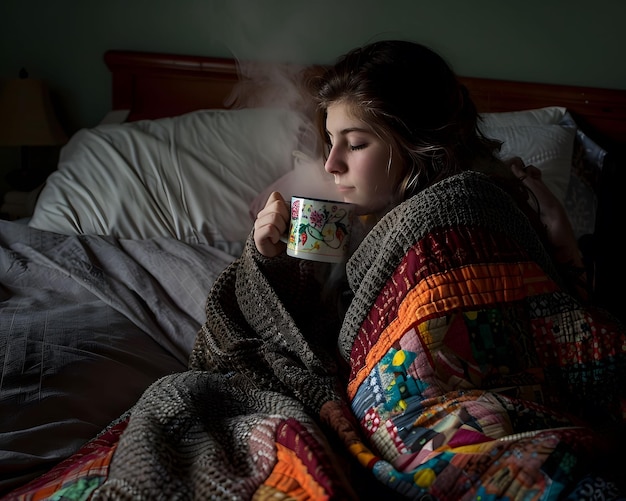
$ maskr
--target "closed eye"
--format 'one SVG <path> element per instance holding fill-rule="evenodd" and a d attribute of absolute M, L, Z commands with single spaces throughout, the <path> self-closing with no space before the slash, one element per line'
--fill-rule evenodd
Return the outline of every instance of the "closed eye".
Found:
<path fill-rule="evenodd" d="M 367 147 L 367 143 L 362 143 L 364 144 L 354 145 L 350 145 L 351 152 L 352 151 L 354 151 L 361 150 Z"/>

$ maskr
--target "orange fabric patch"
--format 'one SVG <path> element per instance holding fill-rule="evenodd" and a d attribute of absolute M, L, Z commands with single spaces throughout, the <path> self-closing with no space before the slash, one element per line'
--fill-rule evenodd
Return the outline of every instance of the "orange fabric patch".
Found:
<path fill-rule="evenodd" d="M 269 476 L 264 483 L 267 486 L 273 487 L 277 491 L 285 495 L 285 498 L 296 500 L 307 500 L 311 499 L 322 500 L 329 499 L 328 495 L 309 473 L 305 465 L 293 451 L 286 447 L 277 443 L 277 462 Z M 255 499 L 264 499 L 260 498 L 255 495 Z M 278 499 L 274 497 L 271 499 Z"/>
<path fill-rule="evenodd" d="M 358 370 L 348 385 L 348 396 L 353 399 L 358 388 L 368 376 L 371 370 L 398 340 L 410 329 L 430 319 L 442 316 L 454 311 L 481 309 L 484 306 L 521 300 L 529 296 L 551 292 L 557 289 L 556 285 L 536 263 L 497 263 L 489 264 L 469 265 L 438 274 L 429 276 L 427 280 L 422 280 L 407 292 L 399 307 L 397 316 L 390 320 L 377 341 L 366 354 L 365 362 Z"/>

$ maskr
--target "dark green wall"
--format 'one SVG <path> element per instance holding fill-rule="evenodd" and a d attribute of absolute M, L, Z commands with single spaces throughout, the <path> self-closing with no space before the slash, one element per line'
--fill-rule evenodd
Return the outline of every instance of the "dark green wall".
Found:
<path fill-rule="evenodd" d="M 267 59 L 305 63 L 328 63 L 345 50 L 377 38 L 407 38 L 426 43 L 446 57 L 458 73 L 465 75 L 626 89 L 626 69 L 623 52 L 626 47 L 626 2 L 622 0 L 579 1 L 537 0 L 514 1 L 500 0 L 349 0 L 99 0 L 0 0 L 0 79 L 15 77 L 21 67 L 26 67 L 32 77 L 46 79 L 60 109 L 62 121 L 70 133 L 81 127 L 93 127 L 109 109 L 109 75 L 102 61 L 103 52 L 110 48 L 221 56 L 234 55 L 243 59 Z"/>

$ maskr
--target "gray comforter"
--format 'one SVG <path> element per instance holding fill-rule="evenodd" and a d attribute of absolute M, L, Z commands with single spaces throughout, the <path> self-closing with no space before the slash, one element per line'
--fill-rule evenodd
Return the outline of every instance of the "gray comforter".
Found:
<path fill-rule="evenodd" d="M 122 240 L 99 236 L 67 236 L 36 230 L 16 222 L 0 221 L 0 493 L 41 473 L 60 460 L 70 455 L 111 421 L 133 405 L 146 387 L 161 376 L 185 369 L 198 328 L 204 320 L 204 306 L 207 294 L 217 276 L 234 258 L 210 246 L 189 244 L 174 239 Z"/>

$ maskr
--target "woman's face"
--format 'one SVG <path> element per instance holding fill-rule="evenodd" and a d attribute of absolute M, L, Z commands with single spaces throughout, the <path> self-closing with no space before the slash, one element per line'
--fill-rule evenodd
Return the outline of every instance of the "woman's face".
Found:
<path fill-rule="evenodd" d="M 326 129 L 330 143 L 330 150 L 324 169 L 334 176 L 336 186 L 345 201 L 356 205 L 358 214 L 382 214 L 391 206 L 397 203 L 396 189 L 401 179 L 403 169 L 400 157 L 392 150 L 391 146 L 376 135 L 368 124 L 357 118 L 350 111 L 349 105 L 342 103 L 335 103 L 327 109 Z"/>

